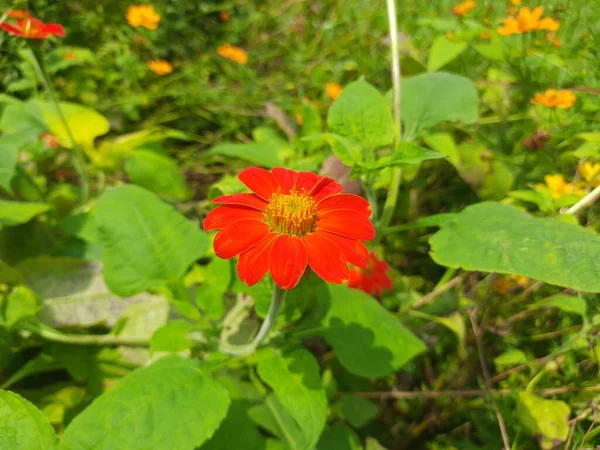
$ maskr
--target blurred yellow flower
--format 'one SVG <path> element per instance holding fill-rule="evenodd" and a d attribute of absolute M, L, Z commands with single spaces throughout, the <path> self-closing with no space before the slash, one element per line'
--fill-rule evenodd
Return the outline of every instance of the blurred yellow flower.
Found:
<path fill-rule="evenodd" d="M 520 275 L 512 274 L 508 277 L 522 288 L 526 288 L 528 287 L 530 283 L 530 279 L 527 277 Z"/>
<path fill-rule="evenodd" d="M 510 274 L 507 278 L 499 278 L 495 279 L 492 283 L 492 289 L 497 293 L 501 295 L 506 296 L 518 287 L 520 287 L 524 289 L 528 287 L 530 283 L 530 278 L 523 276 L 514 274 Z"/>
<path fill-rule="evenodd" d="M 155 10 L 152 5 L 131 5 L 127 8 L 126 19 L 129 25 L 136 28 L 139 27 L 144 27 L 150 30 L 156 30 L 160 21 L 161 17 Z"/>
<path fill-rule="evenodd" d="M 246 52 L 242 48 L 230 45 L 231 44 L 226 44 L 221 46 L 217 49 L 217 53 L 221 56 L 232 60 L 240 64 L 246 64 L 248 61 L 248 56 Z"/>
<path fill-rule="evenodd" d="M 553 199 L 558 199 L 565 195 L 580 195 L 585 193 L 581 186 L 575 185 L 572 183 L 567 182 L 562 174 L 554 174 L 544 176 L 545 184 L 539 183 L 535 185 L 536 188 L 541 189 L 546 188 L 550 190 Z"/>
<path fill-rule="evenodd" d="M 521 4 L 521 0 L 510 0 L 510 3 L 516 6 L 522 5 Z"/>
<path fill-rule="evenodd" d="M 516 17 L 512 16 L 512 15 L 504 19 L 503 26 L 497 29 L 499 34 L 504 36 L 523 33 L 533 31 L 540 30 L 557 31 L 560 27 L 560 23 L 556 20 L 550 17 L 542 18 L 543 13 L 543 9 L 540 5 L 531 10 L 529 7 L 521 7 Z"/>
<path fill-rule="evenodd" d="M 589 183 L 593 181 L 595 186 L 600 186 L 600 163 L 593 163 L 586 161 L 578 167 L 578 171 L 580 175 L 585 181 Z"/>
<path fill-rule="evenodd" d="M 479 36 L 481 39 L 488 40 L 491 38 L 489 32 L 485 31 L 479 34 Z"/>
<path fill-rule="evenodd" d="M 157 75 L 165 75 L 170 73 L 174 70 L 171 64 L 165 60 L 152 60 L 147 62 L 147 67 Z"/>
<path fill-rule="evenodd" d="M 471 0 L 467 0 L 454 6 L 452 10 L 453 14 L 459 17 L 462 17 L 476 7 L 477 3 L 475 1 Z"/>
<path fill-rule="evenodd" d="M 576 96 L 571 91 L 565 90 L 559 90 L 549 89 L 542 93 L 536 93 L 530 101 L 531 104 L 536 104 L 543 105 L 550 108 L 568 109 L 572 107 L 576 100 Z"/>
<path fill-rule="evenodd" d="M 343 90 L 342 86 L 340 84 L 333 82 L 327 82 L 325 88 L 326 95 L 330 98 L 334 100 L 338 98 L 342 92 Z"/>

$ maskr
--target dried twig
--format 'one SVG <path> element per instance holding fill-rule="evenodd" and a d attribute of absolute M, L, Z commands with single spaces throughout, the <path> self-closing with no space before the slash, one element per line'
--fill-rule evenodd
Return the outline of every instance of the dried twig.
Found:
<path fill-rule="evenodd" d="M 449 281 L 438 288 L 427 294 L 414 302 L 411 306 L 414 309 L 416 309 L 426 305 L 436 298 L 438 296 L 447 291 L 453 287 L 461 282 L 465 275 L 466 274 L 462 274 L 455 277 Z"/>

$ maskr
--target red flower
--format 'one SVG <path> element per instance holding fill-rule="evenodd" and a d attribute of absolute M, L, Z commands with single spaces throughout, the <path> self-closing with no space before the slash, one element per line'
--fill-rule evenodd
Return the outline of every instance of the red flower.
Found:
<path fill-rule="evenodd" d="M 0 28 L 9 33 L 18 36 L 30 39 L 45 39 L 53 35 L 61 37 L 65 37 L 65 32 L 63 26 L 55 23 L 45 24 L 39 20 L 32 17 L 27 17 L 22 20 L 17 21 L 14 25 L 4 22 L 0 24 Z"/>
<path fill-rule="evenodd" d="M 377 258 L 374 252 L 370 252 L 368 268 L 362 269 L 355 267 L 350 270 L 350 277 L 347 285 L 352 288 L 361 290 L 370 295 L 380 296 L 383 290 L 393 290 L 392 282 L 387 273 L 390 269 L 389 265 L 385 262 Z"/>
<path fill-rule="evenodd" d="M 221 258 L 229 259 L 239 255 L 237 272 L 241 280 L 250 286 L 256 284 L 269 270 L 275 283 L 283 289 L 295 288 L 308 265 L 320 277 L 329 282 L 339 284 L 344 283 L 349 277 L 348 263 L 365 268 L 368 263 L 368 251 L 362 242 L 375 238 L 375 229 L 369 218 L 371 212 L 369 203 L 361 197 L 351 194 L 342 194 L 342 186 L 330 178 L 322 177 L 310 172 L 297 172 L 282 168 L 275 168 L 270 171 L 259 168 L 249 168 L 239 173 L 239 178 L 252 192 L 218 197 L 213 202 L 221 205 L 208 214 L 203 225 L 205 231 L 220 229 L 214 240 L 215 253 Z"/>

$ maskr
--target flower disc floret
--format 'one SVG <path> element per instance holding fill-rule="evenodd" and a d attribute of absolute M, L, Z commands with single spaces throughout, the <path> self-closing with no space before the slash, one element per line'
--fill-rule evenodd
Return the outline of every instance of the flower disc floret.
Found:
<path fill-rule="evenodd" d="M 265 220 L 270 225 L 272 230 L 282 233 L 299 236 L 302 236 L 314 230 L 317 215 L 316 204 L 309 194 L 310 193 L 293 191 L 289 194 L 274 194 L 271 198 L 265 210 Z"/>

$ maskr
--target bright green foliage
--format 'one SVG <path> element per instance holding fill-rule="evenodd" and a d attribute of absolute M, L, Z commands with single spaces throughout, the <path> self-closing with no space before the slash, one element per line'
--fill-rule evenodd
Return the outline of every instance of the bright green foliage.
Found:
<path fill-rule="evenodd" d="M 429 55 L 427 67 L 429 72 L 435 72 L 459 56 L 467 47 L 467 42 L 462 41 L 458 42 L 449 40 L 446 36 L 442 35 L 437 37 L 433 42 Z"/>
<path fill-rule="evenodd" d="M 162 359 L 148 367 L 138 370 L 123 378 L 118 385 L 99 397 L 69 425 L 61 442 L 61 450 L 102 450 L 117 449 L 140 450 L 152 448 L 167 448 L 175 450 L 193 450 L 211 437 L 225 417 L 230 403 L 226 390 L 201 370 L 199 363 L 176 356 L 171 356 Z"/>
<path fill-rule="evenodd" d="M 346 424 L 338 423 L 327 428 L 322 435 L 317 447 L 317 450 L 361 450 L 362 447 L 356 434 Z"/>
<path fill-rule="evenodd" d="M 176 320 L 168 323 L 155 331 L 152 336 L 150 346 L 151 352 L 171 352 L 176 353 L 190 348 L 192 343 L 188 336 L 188 334 L 195 328 L 192 324 L 182 320 Z"/>
<path fill-rule="evenodd" d="M 231 282 L 232 275 L 231 262 L 227 260 L 223 260 L 219 258 L 213 258 L 210 263 L 205 268 L 203 281 L 196 293 L 196 304 L 205 311 L 209 317 L 216 319 L 222 316 L 224 311 L 223 297 Z"/>
<path fill-rule="evenodd" d="M 580 316 L 583 320 L 587 320 L 587 304 L 584 298 L 561 294 L 557 294 L 533 304 L 530 308 L 556 308 L 564 312 L 576 314 Z"/>
<path fill-rule="evenodd" d="M 552 218 L 535 218 L 512 206 L 490 202 L 484 202 L 469 207 L 440 224 L 441 229 L 430 240 L 432 258 L 439 264 L 451 267 L 461 267 L 466 270 L 477 270 L 491 272 L 519 274 L 552 284 L 590 292 L 600 292 L 600 261 L 597 257 L 600 252 L 600 239 L 593 231 Z"/>
<path fill-rule="evenodd" d="M 401 141 L 392 154 L 380 157 L 373 161 L 369 161 L 358 164 L 358 170 L 379 170 L 388 167 L 400 167 L 408 165 L 417 164 L 427 160 L 443 158 L 446 157 L 444 155 L 435 151 L 421 147 L 411 142 Z"/>
<path fill-rule="evenodd" d="M 308 450 L 314 448 L 325 425 L 327 412 L 327 402 L 325 392 L 321 384 L 318 364 L 312 355 L 304 349 L 300 349 L 280 354 L 274 350 L 268 351 L 257 367 L 260 376 L 273 390 L 278 401 L 287 412 L 299 428 L 301 433 L 293 448 Z"/>
<path fill-rule="evenodd" d="M 104 246 L 103 258 L 106 283 L 113 292 L 121 296 L 131 295 L 152 288 L 160 287 L 180 279 L 191 264 L 205 253 L 208 247 L 208 238 L 196 225 L 186 219 L 151 193 L 139 187 L 129 185 L 109 190 L 98 199 L 96 208 L 97 220 Z"/>
<path fill-rule="evenodd" d="M 41 303 L 34 293 L 29 289 L 23 286 L 16 286 L 8 296 L 5 302 L 4 309 L 4 321 L 8 327 L 12 327 L 18 324 L 21 320 L 33 317 L 37 314 L 41 306 Z"/>
<path fill-rule="evenodd" d="M 341 398 L 342 410 L 345 419 L 355 428 L 359 428 L 365 425 L 377 415 L 378 409 L 371 401 L 362 397 L 351 394 L 344 394 Z"/>
<path fill-rule="evenodd" d="M 340 285 L 323 285 L 318 292 L 318 299 L 323 315 L 315 325 L 314 335 L 322 336 L 334 349 L 337 356 L 346 369 L 357 375 L 365 377 L 379 377 L 387 375 L 400 368 L 413 358 L 425 350 L 425 345 L 399 322 L 398 320 L 371 297 L 362 292 Z"/>
<path fill-rule="evenodd" d="M 469 79 L 449 73 L 440 72 L 420 75 L 402 80 L 402 117 L 406 135 L 415 136 L 422 130 L 433 126 L 443 121 L 456 121 L 468 124 L 475 122 L 478 117 L 478 107 L 479 103 L 477 93 L 473 84 Z"/>
<path fill-rule="evenodd" d="M 0 391 L 0 448 L 4 449 L 19 450 L 53 450 L 57 449 L 57 439 L 55 433 L 44 414 L 28 401 L 15 393 L 8 391 Z"/>
<path fill-rule="evenodd" d="M 379 147 L 391 144 L 395 133 L 391 112 L 384 96 L 374 87 L 363 79 L 352 83 L 345 87 L 341 95 L 329 109 L 327 121 L 330 132 L 355 140 L 366 150 L 372 150 Z"/>
<path fill-rule="evenodd" d="M 19 132 L 21 133 L 0 136 L 0 187 L 7 191 L 11 192 L 10 182 L 15 173 L 19 150 L 25 143 L 29 142 L 30 138 L 28 134 Z"/>
<path fill-rule="evenodd" d="M 229 450 L 233 449 L 256 450 L 264 450 L 265 440 L 260 433 L 256 425 L 253 423 L 248 414 L 248 407 L 245 402 L 237 400 L 233 400 L 226 417 L 212 438 L 201 447 L 202 450 Z"/>
<path fill-rule="evenodd" d="M 564 442 L 567 438 L 569 431 L 569 426 L 568 421 L 570 413 L 570 408 L 565 402 L 557 400 L 550 400 L 541 398 L 529 392 L 520 392 L 517 404 L 517 416 L 524 430 L 528 435 L 539 438 L 541 443 L 541 448 L 552 448 L 556 443 Z"/>
<path fill-rule="evenodd" d="M 125 167 L 126 172 L 132 182 L 159 195 L 173 198 L 179 200 L 185 200 L 189 195 L 184 179 L 174 161 L 168 157 L 160 154 L 154 151 L 141 149 L 133 151 L 127 160 Z"/>
<path fill-rule="evenodd" d="M 0 198 L 0 226 L 13 226 L 25 223 L 34 218 L 34 217 L 47 211 L 51 208 L 51 205 L 43 203 L 23 202 L 17 202 L 2 200 Z"/>
<path fill-rule="evenodd" d="M 208 150 L 208 154 L 222 155 L 239 158 L 252 163 L 270 168 L 273 167 L 283 165 L 283 160 L 280 154 L 282 148 L 271 143 L 253 143 L 236 144 L 238 143 L 223 143 L 215 146 Z"/>

